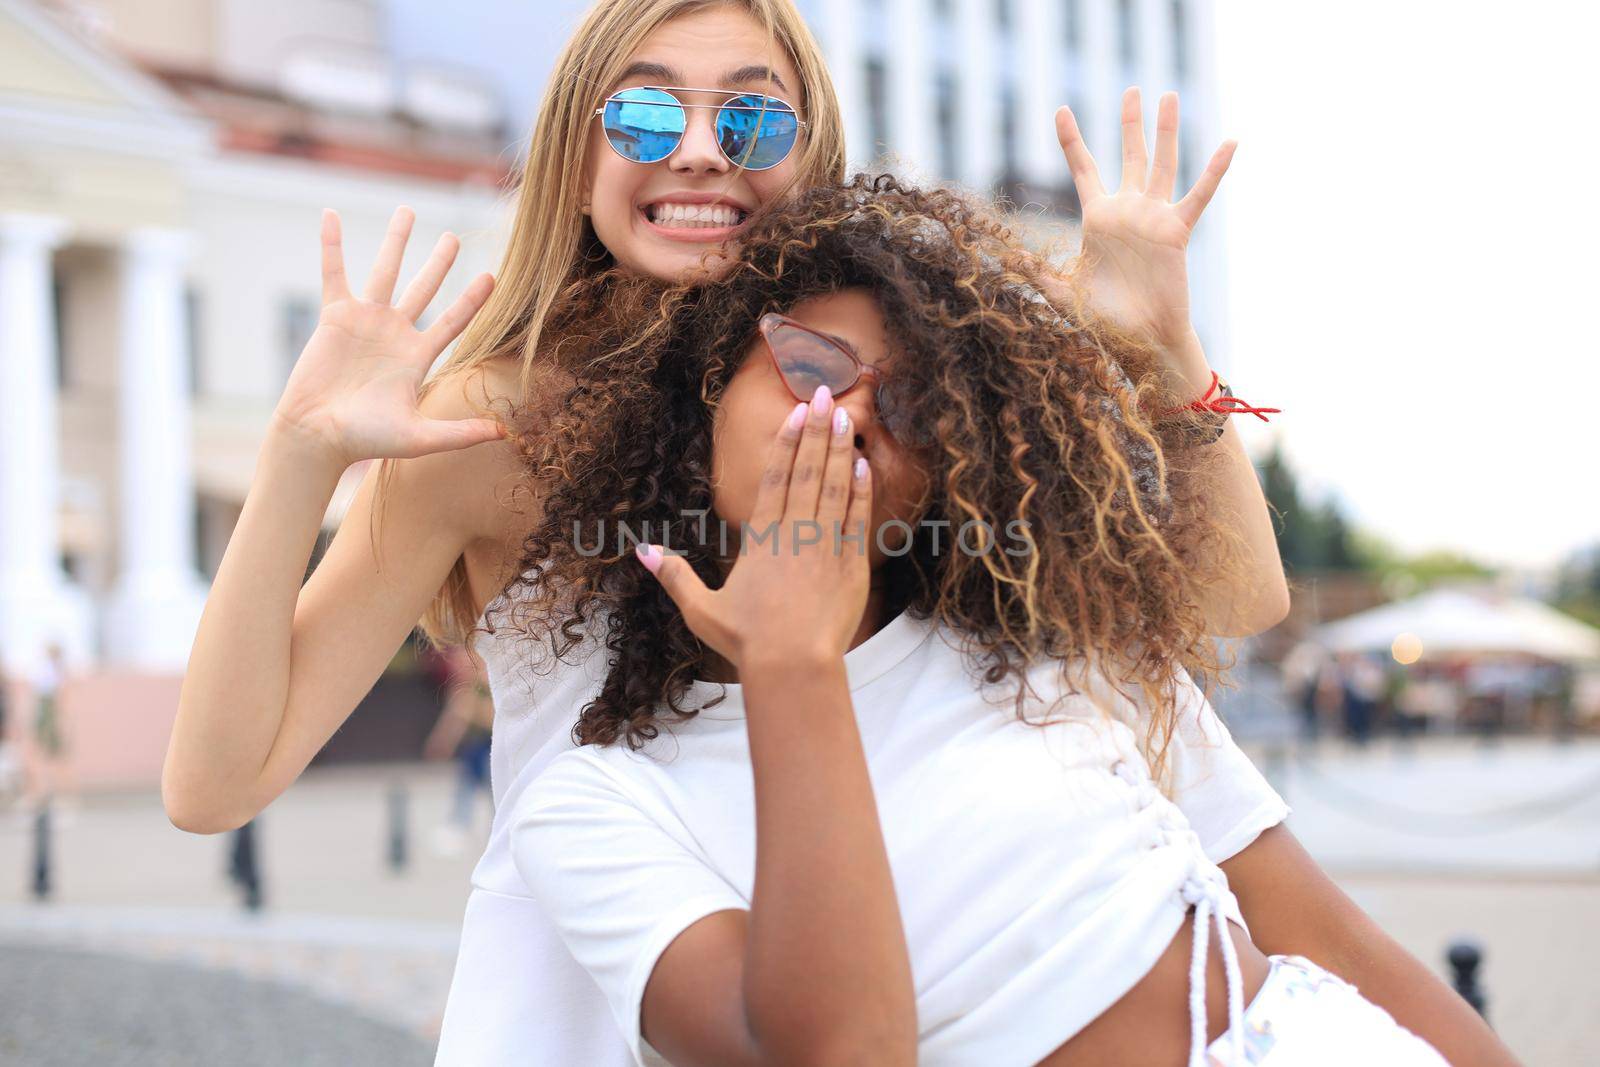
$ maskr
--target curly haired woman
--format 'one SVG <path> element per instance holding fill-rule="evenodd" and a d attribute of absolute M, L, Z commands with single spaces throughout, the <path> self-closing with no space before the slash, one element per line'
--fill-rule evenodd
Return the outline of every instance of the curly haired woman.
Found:
<path fill-rule="evenodd" d="M 515 864 L 575 956 L 598 981 L 638 1063 L 979 1065 L 1332 1063 L 1445 1064 L 1435 1044 L 1464 1052 L 1456 1063 L 1511 1062 L 1479 1017 L 1345 898 L 1280 824 L 1289 809 L 1233 742 L 1194 678 L 1225 679 L 1200 603 L 1206 586 L 1248 574 L 1237 524 L 1208 503 L 1228 468 L 1206 417 L 1184 409 L 1155 347 L 1092 315 L 988 213 L 959 195 L 864 178 L 810 192 L 747 231 L 738 260 L 713 280 L 670 288 L 620 273 L 596 277 L 552 325 L 562 404 L 518 418 L 539 520 L 521 546 L 522 579 L 484 617 L 491 665 L 529 640 L 559 659 L 577 649 L 597 689 L 573 728 L 576 742 L 521 792 L 509 819 Z"/>

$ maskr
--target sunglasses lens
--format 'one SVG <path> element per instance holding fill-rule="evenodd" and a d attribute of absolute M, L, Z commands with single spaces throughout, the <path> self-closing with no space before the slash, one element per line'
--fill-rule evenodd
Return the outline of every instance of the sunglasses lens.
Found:
<path fill-rule="evenodd" d="M 779 100 L 757 94 L 748 94 L 729 99 L 718 113 L 717 134 L 723 152 L 735 163 L 752 170 L 770 169 L 780 163 L 790 154 L 797 140 L 799 125 L 797 116 L 789 105 Z"/>
<path fill-rule="evenodd" d="M 653 163 L 667 158 L 677 147 L 686 128 L 685 112 L 678 99 L 664 90 L 640 87 L 622 90 L 607 101 L 603 111 L 602 124 L 609 143 L 625 158 L 639 163 Z"/>
<path fill-rule="evenodd" d="M 858 372 L 856 364 L 848 353 L 821 337 L 783 322 L 768 319 L 763 322 L 763 330 L 775 356 L 779 370 L 792 392 L 802 400 L 810 400 L 819 385 L 826 385 L 835 397 L 853 384 Z"/>
<path fill-rule="evenodd" d="M 907 383 L 890 378 L 879 387 L 876 398 L 877 418 L 903 446 L 915 448 L 925 447 L 933 443 L 934 438 L 930 427 L 920 420 L 907 392 Z"/>

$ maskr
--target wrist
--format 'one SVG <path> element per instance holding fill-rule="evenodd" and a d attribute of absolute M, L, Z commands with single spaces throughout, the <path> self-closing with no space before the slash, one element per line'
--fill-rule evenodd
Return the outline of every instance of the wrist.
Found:
<path fill-rule="evenodd" d="M 832 655 L 818 651 L 783 649 L 777 649 L 752 654 L 743 658 L 738 668 L 740 684 L 745 687 L 781 687 L 786 689 L 824 681 L 845 679 L 846 675 L 842 654 Z"/>
<path fill-rule="evenodd" d="M 1159 344 L 1160 360 L 1168 388 L 1185 402 L 1197 399 L 1211 386 L 1213 372 L 1196 331 L 1191 326 L 1186 332 Z"/>
<path fill-rule="evenodd" d="M 298 469 L 329 474 L 336 480 L 353 462 L 321 436 L 287 420 L 276 409 L 270 418 L 262 445 L 262 457 L 289 464 Z"/>

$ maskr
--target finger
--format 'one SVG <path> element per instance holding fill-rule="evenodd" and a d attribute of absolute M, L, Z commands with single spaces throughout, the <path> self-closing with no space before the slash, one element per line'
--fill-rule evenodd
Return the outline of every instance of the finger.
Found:
<path fill-rule="evenodd" d="M 430 362 L 456 338 L 486 302 L 495 285 L 492 274 L 484 273 L 475 278 L 462 293 L 423 334 L 425 342 L 424 346 Z"/>
<path fill-rule="evenodd" d="M 836 405 L 829 421 L 828 443 L 821 484 L 816 518 L 824 531 L 831 535 L 836 523 L 843 523 L 850 498 L 854 432 L 852 422 L 846 408 Z"/>
<path fill-rule="evenodd" d="M 816 520 L 823 471 L 826 463 L 831 430 L 829 425 L 834 405 L 828 387 L 821 384 L 813 396 L 796 453 L 790 479 L 784 516 L 787 524 Z"/>
<path fill-rule="evenodd" d="M 1138 86 L 1130 86 L 1123 95 L 1121 124 L 1123 141 L 1122 172 L 1118 192 L 1126 190 L 1140 192 L 1144 190 L 1147 178 L 1148 160 L 1142 120 L 1142 106 Z"/>
<path fill-rule="evenodd" d="M 851 470 L 848 505 L 843 522 L 846 534 L 859 539 L 843 546 L 847 555 L 853 553 L 859 556 L 865 566 L 868 562 L 871 531 L 873 485 L 869 462 L 862 456 L 854 460 Z"/>
<path fill-rule="evenodd" d="M 786 505 L 790 476 L 797 447 L 802 435 L 805 415 L 809 409 L 809 404 L 800 401 L 787 415 L 770 445 L 750 521 L 753 530 L 762 535 L 782 518 Z"/>
<path fill-rule="evenodd" d="M 1179 101 L 1177 92 L 1169 92 L 1162 95 L 1158 104 L 1157 129 L 1154 161 L 1147 194 L 1164 202 L 1171 200 L 1175 185 L 1178 162 L 1178 149 Z"/>
<path fill-rule="evenodd" d="M 412 457 L 456 450 L 504 438 L 508 434 L 495 420 L 483 418 L 454 420 L 421 419 L 417 421 L 408 437 L 408 451 Z"/>
<path fill-rule="evenodd" d="M 321 222 L 323 306 L 349 297 L 342 251 L 341 223 L 338 215 L 333 209 L 324 209 Z"/>
<path fill-rule="evenodd" d="M 1080 204 L 1104 195 L 1105 191 L 1098 174 L 1096 165 L 1070 108 L 1064 105 L 1056 112 L 1056 127 L 1058 138 L 1078 192 Z"/>
<path fill-rule="evenodd" d="M 644 566 L 652 572 L 667 594 L 679 608 L 691 630 L 709 643 L 709 638 L 702 630 L 709 616 L 704 607 L 710 592 L 685 558 L 681 556 L 665 554 L 659 546 L 642 543 L 636 546 L 636 554 Z"/>
<path fill-rule="evenodd" d="M 447 232 L 441 236 L 425 264 L 401 295 L 397 307 L 413 324 L 417 321 L 437 294 L 438 290 L 455 259 L 460 247 L 459 239 Z"/>
<path fill-rule="evenodd" d="M 405 247 L 413 225 L 415 216 L 410 208 L 402 206 L 396 209 L 391 219 L 363 295 L 366 300 L 387 304 L 391 301 L 398 276 Z"/>
<path fill-rule="evenodd" d="M 1230 163 L 1237 146 L 1237 141 L 1226 141 L 1217 150 L 1189 192 L 1176 206 L 1178 215 L 1192 231 L 1199 217 L 1209 203 Z"/>

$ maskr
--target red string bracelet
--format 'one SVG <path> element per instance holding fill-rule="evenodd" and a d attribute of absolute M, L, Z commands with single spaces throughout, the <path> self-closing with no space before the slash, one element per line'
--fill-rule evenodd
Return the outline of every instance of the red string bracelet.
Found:
<path fill-rule="evenodd" d="M 1254 407 L 1247 402 L 1228 393 L 1215 397 L 1211 396 L 1217 388 L 1219 380 L 1218 372 L 1213 369 L 1211 382 L 1203 397 L 1188 404 L 1160 413 L 1159 417 L 1165 417 L 1181 411 L 1191 409 L 1214 412 L 1225 416 L 1230 414 L 1243 413 L 1256 414 L 1262 421 L 1267 422 L 1266 413 L 1281 413 L 1282 409 Z"/>

